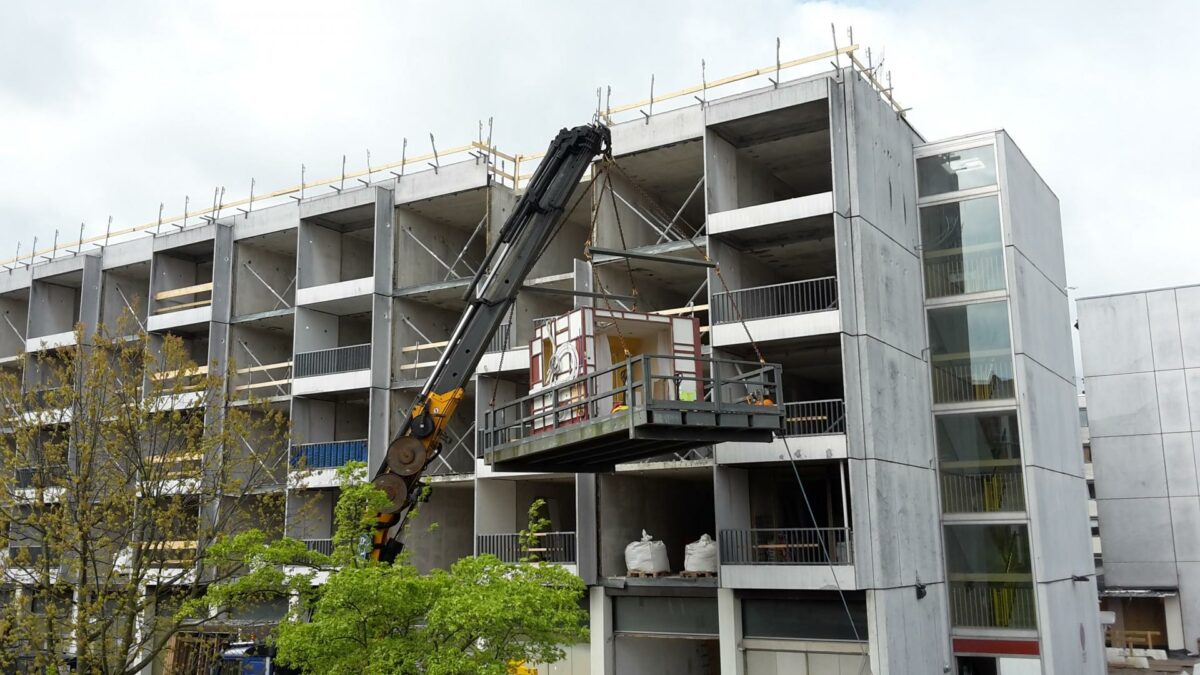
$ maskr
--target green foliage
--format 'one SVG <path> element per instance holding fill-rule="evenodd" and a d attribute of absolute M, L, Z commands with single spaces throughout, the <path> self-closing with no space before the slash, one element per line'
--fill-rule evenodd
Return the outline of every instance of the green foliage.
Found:
<path fill-rule="evenodd" d="M 564 658 L 563 646 L 586 640 L 585 615 L 578 603 L 584 589 L 581 579 L 560 567 L 504 563 L 489 555 L 459 560 L 450 570 L 421 575 L 407 563 L 346 568 L 330 576 L 308 622 L 291 622 L 281 625 L 276 633 L 280 662 L 307 672 L 340 675 L 407 673 L 446 675 L 462 673 L 506 674 L 510 661 L 550 663 Z"/>
<path fill-rule="evenodd" d="M 520 549 L 523 555 L 521 559 L 524 562 L 535 562 L 539 559 L 536 553 L 531 553 L 532 549 L 538 548 L 539 535 L 551 526 L 551 521 L 542 514 L 545 504 L 545 499 L 537 498 L 532 503 L 527 511 L 528 519 L 528 526 L 519 533 L 519 541 Z"/>
<path fill-rule="evenodd" d="M 210 562 L 218 566 L 237 560 L 251 572 L 209 590 L 204 602 L 188 604 L 183 611 L 196 614 L 222 607 L 234 607 L 287 594 L 300 598 L 290 618 L 278 627 L 274 636 L 280 663 L 306 672 L 336 675 L 365 675 L 401 673 L 440 675 L 471 673 L 506 675 L 512 662 L 552 663 L 565 657 L 564 646 L 587 640 L 586 613 L 578 605 L 586 587 L 578 577 L 560 566 L 531 563 L 505 563 L 492 556 L 463 558 L 449 569 L 422 575 L 403 557 L 393 565 L 370 561 L 352 554 L 360 537 L 373 531 L 375 509 L 387 501 L 381 492 L 349 470 L 335 512 L 336 529 L 334 555 L 326 556 L 309 551 L 295 540 L 256 537 L 248 533 L 227 539 L 210 548 Z M 531 510 L 531 531 L 538 532 L 549 524 L 539 517 L 540 505 Z"/>

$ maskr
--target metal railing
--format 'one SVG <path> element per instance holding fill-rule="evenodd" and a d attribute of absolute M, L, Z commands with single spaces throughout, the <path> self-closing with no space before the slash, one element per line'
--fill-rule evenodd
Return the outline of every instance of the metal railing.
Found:
<path fill-rule="evenodd" d="M 510 323 L 502 323 L 486 347 L 485 353 L 490 353 L 507 351 L 513 348 L 513 325 Z"/>
<path fill-rule="evenodd" d="M 806 565 L 853 564 L 852 530 L 845 528 L 780 528 L 776 529 L 726 529 L 719 532 L 721 564 L 780 565 Z M 824 556 L 827 550 L 829 559 Z"/>
<path fill-rule="evenodd" d="M 831 310 L 838 308 L 838 293 L 836 276 L 826 277 L 743 289 L 713 294 L 710 309 L 711 322 L 715 324 Z"/>
<path fill-rule="evenodd" d="M 297 353 L 294 360 L 294 369 L 295 377 L 305 377 L 347 372 L 366 369 L 370 367 L 371 350 L 371 343 Z"/>
<path fill-rule="evenodd" d="M 949 586 L 952 623 L 955 627 L 1006 628 L 1030 629 L 1036 628 L 1036 612 L 1032 584 L 950 581 Z"/>
<path fill-rule="evenodd" d="M 576 563 L 576 532 L 542 532 L 533 535 L 535 540 L 531 545 L 526 546 L 519 533 L 483 534 L 477 536 L 479 554 L 493 554 L 502 561 L 510 563 L 522 562 L 523 560 L 566 564 Z"/>
<path fill-rule="evenodd" d="M 553 432 L 565 426 L 608 417 L 635 409 L 708 412 L 724 414 L 780 414 L 783 407 L 766 401 L 779 401 L 781 368 L 776 364 L 691 357 L 640 355 L 604 369 L 552 386 L 506 404 L 497 406 L 484 413 L 484 427 L 481 434 L 483 452 L 501 445 L 520 442 L 537 434 Z M 682 364 L 691 364 L 695 372 L 681 372 Z"/>
<path fill-rule="evenodd" d="M 24 467 L 15 469 L 15 487 L 19 489 L 25 489 L 51 486 L 55 479 L 64 477 L 68 469 L 67 465 L 61 464 L 43 467 Z"/>
<path fill-rule="evenodd" d="M 831 434 L 842 434 L 846 433 L 845 414 L 845 402 L 839 398 L 822 400 L 784 403 L 784 435 L 789 437 Z"/>
<path fill-rule="evenodd" d="M 1024 511 L 1025 507 L 1021 470 L 1018 466 L 1015 470 L 993 471 L 969 473 L 943 470 L 941 476 L 942 508 L 945 513 L 982 513 Z"/>
<path fill-rule="evenodd" d="M 368 441 L 364 439 L 355 440 L 311 443 L 292 445 L 289 463 L 291 467 L 303 469 L 338 468 L 351 461 L 366 462 Z"/>
<path fill-rule="evenodd" d="M 333 548 L 332 539 L 303 539 L 301 540 L 309 550 L 326 555 L 331 555 Z"/>
<path fill-rule="evenodd" d="M 977 359 L 949 361 L 943 364 L 935 363 L 932 367 L 932 384 L 935 403 L 943 403 L 981 401 L 1013 398 L 1015 393 L 1011 357 L 986 357 Z"/>
<path fill-rule="evenodd" d="M 1005 275 L 1002 252 L 997 248 L 954 256 L 928 258 L 924 261 L 925 271 L 926 297 L 934 298 L 993 290 L 1005 289 Z"/>

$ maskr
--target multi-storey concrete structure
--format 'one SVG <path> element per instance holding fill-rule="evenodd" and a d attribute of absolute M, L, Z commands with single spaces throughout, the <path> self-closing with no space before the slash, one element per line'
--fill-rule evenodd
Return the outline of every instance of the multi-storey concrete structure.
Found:
<path fill-rule="evenodd" d="M 1104 607 L 1117 615 L 1113 629 L 1128 643 L 1194 651 L 1200 639 L 1200 490 L 1197 471 L 1200 458 L 1196 435 L 1200 432 L 1200 404 L 1190 403 L 1197 393 L 1200 360 L 1200 288 L 1194 286 L 1078 299 L 1077 304 L 1091 446 L 1103 555 Z"/>
<path fill-rule="evenodd" d="M 572 212 L 477 371 L 466 405 L 430 475 L 435 490 L 407 538 L 416 565 L 437 568 L 479 551 L 514 557 L 529 503 L 544 498 L 551 525 L 541 557 L 570 566 L 588 583 L 593 638 L 548 672 L 647 673 L 711 672 L 1090 673 L 1103 669 L 1078 434 L 1058 202 L 1004 131 L 927 143 L 868 73 L 851 67 L 665 111 L 612 125 L 614 165 L 598 164 Z M 135 292 L 148 299 L 147 330 L 188 336 L 199 359 L 247 365 L 237 391 L 255 391 L 288 406 L 297 436 L 292 457 L 306 466 L 288 481 L 284 530 L 319 547 L 328 545 L 337 466 L 353 458 L 377 463 L 464 306 L 462 291 L 520 190 L 522 174 L 513 159 L 484 146 L 474 158 L 425 170 L 235 215 L 0 274 L 0 300 L 29 343 L 0 334 L 0 357 L 16 356 Z M 604 474 L 501 474 L 477 457 L 478 422 L 490 408 L 528 392 L 529 342 L 536 322 L 583 304 L 633 304 L 643 311 L 699 316 L 708 354 L 782 363 L 786 434 L 772 444 L 728 444 L 626 464 Z M 622 550 L 645 529 L 666 543 L 674 569 L 679 569 L 685 544 L 709 533 L 721 544 L 716 578 L 627 578 Z M 716 270 L 663 259 L 584 258 L 585 244 L 717 262 Z M 63 283 L 64 274 L 83 274 L 84 283 Z"/>

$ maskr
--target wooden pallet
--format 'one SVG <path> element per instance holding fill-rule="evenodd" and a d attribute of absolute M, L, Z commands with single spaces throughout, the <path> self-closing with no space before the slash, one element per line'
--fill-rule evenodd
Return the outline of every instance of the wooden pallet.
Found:
<path fill-rule="evenodd" d="M 670 571 L 647 572 L 636 570 L 629 570 L 627 573 L 627 577 L 638 578 L 658 578 L 670 576 Z"/>
<path fill-rule="evenodd" d="M 680 576 L 684 578 L 704 578 L 715 577 L 717 576 L 716 572 L 708 571 L 685 571 L 680 572 Z"/>

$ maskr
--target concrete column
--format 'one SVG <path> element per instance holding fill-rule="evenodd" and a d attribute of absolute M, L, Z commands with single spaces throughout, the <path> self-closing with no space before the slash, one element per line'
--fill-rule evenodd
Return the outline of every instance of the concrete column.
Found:
<path fill-rule="evenodd" d="M 733 589 L 727 588 L 717 588 L 717 594 L 720 646 L 720 672 L 729 675 L 744 675 L 745 665 L 740 646 L 742 630 L 741 621 L 740 602 L 737 598 Z"/>
<path fill-rule="evenodd" d="M 603 587 L 591 587 L 589 591 L 590 619 L 590 675 L 615 675 L 615 656 L 612 615 L 612 604 Z"/>
<path fill-rule="evenodd" d="M 90 343 L 99 326 L 100 319 L 102 264 L 99 256 L 87 255 L 83 261 L 82 276 L 82 282 L 80 292 L 80 313 L 78 320 L 83 326 L 83 340 L 85 344 Z"/>
<path fill-rule="evenodd" d="M 1180 597 L 1176 595 L 1162 599 L 1167 632 L 1167 649 L 1174 650 L 1187 648 L 1184 634 L 1181 602 Z"/>
<path fill-rule="evenodd" d="M 595 474 L 576 474 L 576 522 L 575 526 L 577 546 L 577 573 L 586 584 L 596 584 L 598 576 L 598 545 L 597 480 Z"/>

